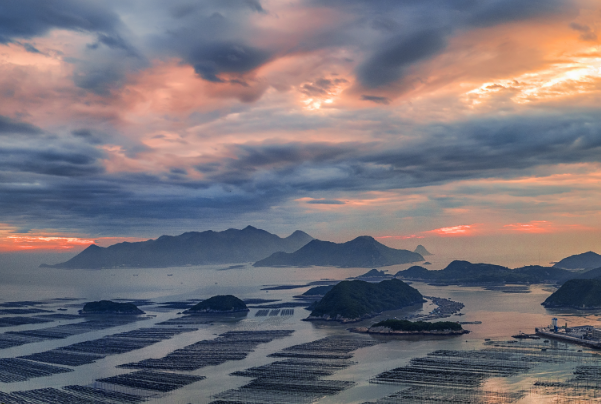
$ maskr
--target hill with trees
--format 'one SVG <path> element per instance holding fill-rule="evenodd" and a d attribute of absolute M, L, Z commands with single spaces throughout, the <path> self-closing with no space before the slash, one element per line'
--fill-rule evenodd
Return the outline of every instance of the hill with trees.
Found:
<path fill-rule="evenodd" d="M 547 308 L 564 308 L 587 309 L 597 309 L 601 308 L 601 279 L 573 279 L 566 282 L 556 291 L 545 300 L 542 305 Z"/>
<path fill-rule="evenodd" d="M 314 306 L 310 316 L 307 320 L 335 320 L 343 322 L 355 321 L 377 315 L 383 311 L 394 310 L 421 303 L 425 301 L 420 292 L 398 279 L 393 279 L 375 283 L 371 283 L 359 280 L 343 281 L 337 284 Z"/>

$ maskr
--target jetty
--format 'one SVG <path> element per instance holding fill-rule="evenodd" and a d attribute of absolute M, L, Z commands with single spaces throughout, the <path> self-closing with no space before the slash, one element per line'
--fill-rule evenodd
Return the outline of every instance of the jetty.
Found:
<path fill-rule="evenodd" d="M 558 339 L 563 341 L 570 342 L 598 349 L 601 349 L 601 329 L 595 327 L 591 325 L 568 327 L 567 324 L 562 327 L 557 327 L 557 318 L 553 318 L 550 327 L 535 328 L 536 334 L 542 336 L 554 339 Z"/>

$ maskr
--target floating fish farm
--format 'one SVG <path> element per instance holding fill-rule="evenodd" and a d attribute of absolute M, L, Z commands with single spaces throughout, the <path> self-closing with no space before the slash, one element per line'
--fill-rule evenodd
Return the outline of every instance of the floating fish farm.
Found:
<path fill-rule="evenodd" d="M 175 351 L 160 359 L 148 359 L 135 363 L 124 364 L 118 367 L 137 369 L 154 369 L 188 371 L 195 370 L 207 366 L 219 365 L 227 361 L 244 359 L 247 355 L 255 349 L 258 344 L 271 342 L 273 339 L 286 337 L 292 334 L 292 330 L 270 330 L 268 331 L 231 331 L 223 334 L 213 340 L 203 340 Z"/>
<path fill-rule="evenodd" d="M 4 404 L 37 404 L 41 403 L 48 404 L 80 404 L 84 403 L 95 404 L 136 404 L 147 400 L 145 397 L 83 386 L 67 386 L 61 390 L 53 388 L 45 388 L 33 390 L 16 392 L 10 394 L 0 393 L 0 401 Z"/>
<path fill-rule="evenodd" d="M 407 403 L 512 403 L 525 396 L 526 391 L 510 392 L 502 392 L 486 391 L 482 389 L 483 382 L 490 377 L 509 377 L 525 373 L 542 364 L 563 364 L 567 363 L 580 364 L 575 370 L 573 378 L 562 382 L 538 380 L 530 391 L 538 394 L 549 395 L 561 392 L 562 397 L 567 394 L 576 399 L 600 397 L 601 379 L 601 367 L 587 364 L 600 364 L 601 357 L 597 354 L 573 350 L 566 347 L 537 342 L 492 341 L 485 344 L 486 348 L 478 350 L 438 350 L 430 353 L 425 357 L 411 359 L 409 365 L 383 372 L 371 379 L 369 383 L 411 386 L 377 401 L 376 404 Z"/>
<path fill-rule="evenodd" d="M 8 327 L 21 325 L 28 324 L 38 324 L 51 322 L 53 320 L 41 319 L 43 318 L 29 317 L 16 316 L 14 317 L 8 317 L 0 318 L 0 327 Z"/>
<path fill-rule="evenodd" d="M 137 321 L 143 320 L 146 318 L 133 318 L 129 317 L 120 317 L 98 318 L 90 319 L 86 321 L 77 323 L 60 325 L 52 327 L 25 331 L 11 331 L 0 334 L 0 349 L 4 349 L 50 339 L 63 339 L 75 335 L 109 328 L 123 325 Z M 50 320 L 43 319 L 41 323 L 49 322 Z M 58 319 L 71 319 L 69 318 L 59 317 Z M 55 314 L 62 316 L 67 315 Z"/>
<path fill-rule="evenodd" d="M 354 350 L 375 345 L 377 341 L 369 339 L 356 338 L 345 336 L 332 336 L 311 342 L 286 348 L 272 357 L 289 357 L 287 359 L 233 373 L 230 375 L 256 378 L 249 383 L 237 389 L 232 389 L 215 395 L 212 404 L 231 404 L 243 402 L 256 403 L 311 403 L 324 396 L 337 394 L 351 387 L 356 383 L 349 381 L 322 379 L 355 363 L 349 360 Z M 345 354 L 344 359 L 337 358 L 341 354 Z"/>
<path fill-rule="evenodd" d="M 46 376 L 74 371 L 72 369 L 54 366 L 26 360 L 13 358 L 2 358 L 0 361 L 0 382 L 8 383 L 13 382 L 20 382 L 25 381 L 31 378 Z"/>
<path fill-rule="evenodd" d="M 21 357 L 19 358 L 55 364 L 74 366 L 78 366 L 91 363 L 110 355 L 119 354 L 142 348 L 156 343 L 182 333 L 187 332 L 196 331 L 196 328 L 175 328 L 154 327 L 139 329 L 103 337 L 99 339 L 78 343 L 52 350 Z"/>
<path fill-rule="evenodd" d="M 422 386 L 413 386 L 376 401 L 376 404 L 416 403 L 437 403 L 444 404 L 448 403 L 459 404 L 499 404 L 512 403 L 524 397 L 524 392 L 498 392 L 475 389 L 445 388 L 439 388 L 430 386 L 426 387 Z"/>
<path fill-rule="evenodd" d="M 145 370 L 136 371 L 136 372 L 100 379 L 97 382 L 124 386 L 137 389 L 161 392 L 169 392 L 177 389 L 189 384 L 205 379 L 204 376 L 187 375 L 165 372 Z"/>

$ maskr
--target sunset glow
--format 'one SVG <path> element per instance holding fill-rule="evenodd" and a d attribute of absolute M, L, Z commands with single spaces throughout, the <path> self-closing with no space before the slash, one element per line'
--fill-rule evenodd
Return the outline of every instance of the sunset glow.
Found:
<path fill-rule="evenodd" d="M 17 1 L 5 17 L 22 25 L 0 27 L 0 219 L 0 251 L 79 250 L 92 243 L 155 238 L 165 234 L 255 226 L 284 236 L 299 228 L 319 239 L 343 241 L 368 233 L 397 246 L 408 246 L 413 238 L 435 246 L 461 245 L 479 237 L 500 237 L 508 254 L 521 246 L 520 236 L 532 241 L 567 235 L 585 245 L 601 242 L 601 112 L 601 4 L 588 0 L 481 1 L 458 5 L 446 2 L 314 1 L 212 1 L 145 4 L 133 1 L 93 3 L 75 1 L 68 22 L 58 1 L 45 3 L 43 17 Z"/>

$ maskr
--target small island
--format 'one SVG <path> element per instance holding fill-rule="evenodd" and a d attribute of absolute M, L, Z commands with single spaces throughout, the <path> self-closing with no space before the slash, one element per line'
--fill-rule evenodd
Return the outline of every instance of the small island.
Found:
<path fill-rule="evenodd" d="M 131 303 L 119 303 L 107 300 L 100 300 L 102 301 L 89 302 L 84 305 L 83 309 L 78 312 L 81 314 L 120 314 L 135 315 L 146 314 L 138 308 L 135 304 Z"/>
<path fill-rule="evenodd" d="M 320 301 L 316 303 L 311 314 L 306 320 L 311 321 L 319 320 L 338 321 L 343 323 L 359 321 L 364 319 L 373 317 L 384 311 L 400 309 L 409 306 L 422 303 L 425 301 L 420 292 L 398 279 L 392 279 L 376 283 L 371 283 L 359 280 L 343 281 L 335 285 Z"/>
<path fill-rule="evenodd" d="M 184 312 L 184 314 L 220 313 L 227 313 L 248 312 L 249 310 L 244 302 L 238 298 L 232 295 L 217 295 L 200 302 Z"/>
<path fill-rule="evenodd" d="M 461 335 L 470 332 L 463 329 L 460 323 L 447 321 L 430 323 L 422 321 L 413 322 L 406 320 L 388 319 L 374 324 L 370 327 L 360 327 L 350 330 L 354 332 L 380 334 L 422 335 Z"/>
<path fill-rule="evenodd" d="M 601 309 L 601 280 L 597 279 L 573 279 L 566 282 L 556 291 L 551 295 L 541 304 L 546 308 L 571 308 L 583 310 Z"/>

